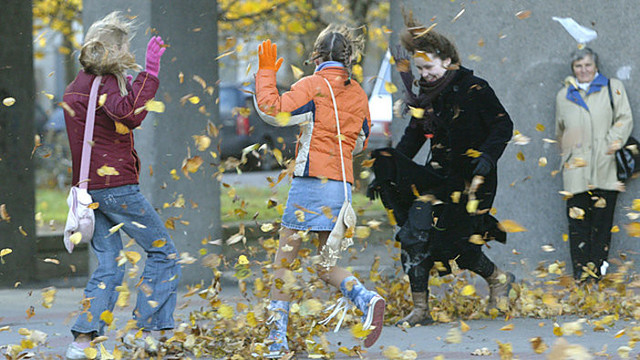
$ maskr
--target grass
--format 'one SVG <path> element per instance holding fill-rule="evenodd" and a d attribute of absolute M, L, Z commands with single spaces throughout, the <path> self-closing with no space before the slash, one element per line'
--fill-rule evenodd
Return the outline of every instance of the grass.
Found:
<path fill-rule="evenodd" d="M 272 189 L 261 187 L 221 187 L 221 219 L 223 223 L 251 220 L 255 215 L 257 221 L 266 221 L 278 219 L 282 216 L 277 209 L 283 209 L 286 203 L 289 186 L 280 185 Z M 54 189 L 38 188 L 36 192 L 36 213 L 41 213 L 44 224 L 49 224 L 52 220 L 63 227 L 66 220 L 68 209 L 66 204 L 67 190 L 63 191 Z M 372 202 L 363 194 L 353 192 L 353 207 L 360 216 L 364 212 L 383 211 L 384 209 L 379 201 Z M 270 199 L 272 207 L 268 207 Z"/>

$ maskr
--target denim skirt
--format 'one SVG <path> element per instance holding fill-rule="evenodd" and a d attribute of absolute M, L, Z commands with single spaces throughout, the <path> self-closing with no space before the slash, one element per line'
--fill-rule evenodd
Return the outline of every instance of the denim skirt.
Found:
<path fill-rule="evenodd" d="M 338 215 L 344 201 L 344 190 L 342 181 L 330 180 L 324 180 L 313 177 L 294 177 L 292 182 L 282 220 L 282 226 L 290 229 L 307 231 L 331 231 L 335 224 L 335 220 Z M 347 192 L 349 201 L 351 201 L 351 184 L 347 183 Z M 331 217 L 328 217 L 328 209 L 331 213 Z"/>

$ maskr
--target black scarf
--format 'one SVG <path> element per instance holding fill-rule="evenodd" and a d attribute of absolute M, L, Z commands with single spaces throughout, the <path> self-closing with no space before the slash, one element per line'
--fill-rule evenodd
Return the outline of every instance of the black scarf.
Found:
<path fill-rule="evenodd" d="M 425 130 L 430 133 L 434 132 L 436 124 L 439 120 L 435 114 L 432 103 L 453 80 L 457 74 L 457 70 L 448 70 L 442 77 L 433 82 L 428 82 L 422 77 L 418 82 L 419 92 L 418 96 L 413 97 L 412 101 L 408 105 L 418 108 L 425 109 L 423 118 L 421 122 L 424 122 Z"/>

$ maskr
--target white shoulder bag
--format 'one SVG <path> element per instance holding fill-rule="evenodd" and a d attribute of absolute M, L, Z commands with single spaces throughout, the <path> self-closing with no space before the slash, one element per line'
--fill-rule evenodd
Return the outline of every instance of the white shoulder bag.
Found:
<path fill-rule="evenodd" d="M 340 252 L 345 250 L 353 244 L 353 235 L 357 219 L 356 214 L 348 197 L 345 166 L 343 154 L 341 134 L 336 100 L 331 86 L 327 79 L 323 79 L 328 85 L 334 108 L 338 135 L 344 194 L 344 202 L 337 217 L 335 225 L 329 236 L 325 245 L 320 251 L 321 259 L 320 265 L 326 268 L 334 267 L 337 261 L 340 257 Z"/>
<path fill-rule="evenodd" d="M 93 236 L 95 223 L 95 218 L 93 210 L 89 207 L 93 202 L 91 197 L 87 190 L 88 177 L 89 173 L 92 147 L 91 143 L 93 136 L 98 89 L 101 81 L 101 76 L 97 76 L 93 81 L 90 94 L 86 117 L 79 180 L 78 184 L 71 187 L 67 200 L 69 210 L 64 232 L 64 244 L 68 252 L 72 253 L 74 246 L 82 242 L 90 242 Z"/>

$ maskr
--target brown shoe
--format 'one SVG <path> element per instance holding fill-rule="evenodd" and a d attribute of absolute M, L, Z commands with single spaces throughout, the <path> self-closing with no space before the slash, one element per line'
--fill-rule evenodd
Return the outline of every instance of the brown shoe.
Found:
<path fill-rule="evenodd" d="M 493 273 L 485 279 L 488 283 L 490 292 L 489 295 L 489 299 L 487 305 L 487 312 L 494 308 L 498 309 L 500 311 L 507 310 L 502 308 L 498 305 L 501 299 L 508 299 L 508 295 L 513 283 L 515 282 L 515 275 L 509 272 L 505 272 L 501 270 L 496 266 Z"/>
<path fill-rule="evenodd" d="M 396 326 L 404 326 L 405 323 L 412 327 L 418 325 L 432 325 L 435 321 L 431 317 L 429 313 L 429 309 L 427 296 L 427 292 L 412 292 L 412 297 L 414 305 L 412 311 L 406 316 L 396 323 Z"/>

